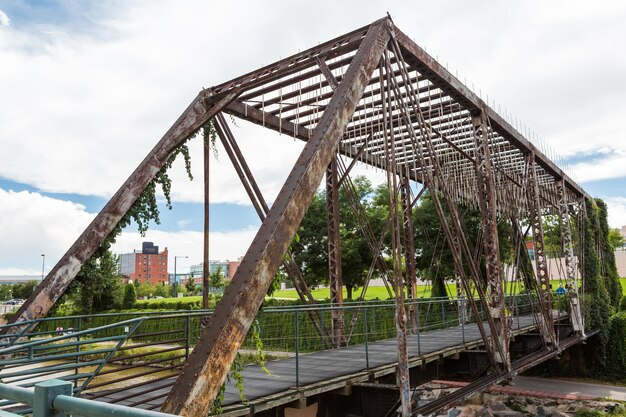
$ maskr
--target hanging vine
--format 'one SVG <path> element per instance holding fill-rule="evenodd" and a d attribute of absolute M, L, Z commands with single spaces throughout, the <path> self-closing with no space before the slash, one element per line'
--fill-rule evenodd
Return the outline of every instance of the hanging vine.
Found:
<path fill-rule="evenodd" d="M 192 134 L 175 149 L 164 164 L 130 208 L 113 229 L 94 254 L 92 258 L 99 258 L 107 252 L 119 234 L 133 221 L 137 224 L 140 235 L 144 237 L 149 227 L 150 221 L 154 221 L 157 225 L 161 223 L 156 193 L 158 185 L 163 192 L 166 207 L 171 210 L 172 206 L 171 196 L 172 182 L 168 172 L 179 155 L 183 155 L 185 168 L 189 180 L 193 181 L 193 175 L 191 171 L 191 158 L 187 142 L 201 134 L 204 140 L 208 142 L 212 149 L 215 157 L 217 158 L 216 135 L 212 120 L 208 120 L 202 127 Z"/>
<path fill-rule="evenodd" d="M 232 364 L 225 383 L 221 387 L 219 392 L 213 403 L 211 414 L 215 415 L 223 412 L 222 405 L 227 384 L 234 380 L 242 404 L 249 403 L 245 396 L 245 390 L 244 379 L 242 374 L 244 363 L 239 351 Z M 250 330 L 250 338 L 254 344 L 255 348 L 255 361 L 267 375 L 271 375 L 265 364 L 265 354 L 263 348 L 263 343 L 260 336 L 260 323 L 256 318 Z"/>

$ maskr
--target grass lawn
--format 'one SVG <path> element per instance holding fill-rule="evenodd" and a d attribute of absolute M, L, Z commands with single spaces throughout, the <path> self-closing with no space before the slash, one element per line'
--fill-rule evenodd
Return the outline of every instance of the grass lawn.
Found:
<path fill-rule="evenodd" d="M 390 298 L 385 287 L 369 287 L 366 294 L 365 300 L 379 299 L 384 300 Z M 296 291 L 291 289 L 277 291 L 273 294 L 273 298 L 284 299 L 299 299 Z M 329 299 L 330 295 L 328 287 L 312 290 L 314 298 L 320 300 Z M 418 285 L 418 298 L 430 297 L 431 293 L 431 289 L 430 285 Z M 166 300 L 183 300 L 181 299 L 172 298 L 170 299 L 164 299 L 146 300 L 147 303 L 157 303 Z M 456 284 L 448 284 L 448 292 L 456 295 Z M 621 278 L 620 280 L 625 296 L 626 294 L 626 278 Z M 362 294 L 360 288 L 352 292 L 355 300 Z M 202 296 L 195 296 L 191 297 L 185 297 L 184 300 L 192 300 L 201 301 Z M 559 288 L 559 280 L 552 280 L 553 289 Z M 346 292 L 344 288 L 343 294 L 346 299 Z M 508 288 L 506 293 L 509 293 Z"/>
<path fill-rule="evenodd" d="M 389 295 L 385 287 L 372 286 L 367 289 L 365 300 L 379 299 L 384 300 L 389 299 Z M 298 298 L 296 291 L 292 289 L 276 291 L 273 295 L 274 298 L 294 299 Z M 330 292 L 329 288 L 319 288 L 311 291 L 315 299 L 321 300 L 330 298 Z M 429 297 L 431 293 L 430 286 L 422 285 L 418 285 L 418 297 Z M 356 299 L 361 295 L 361 289 L 353 290 L 353 298 Z M 448 287 L 449 291 L 456 293 L 456 285 L 451 283 Z M 343 294 L 344 298 L 348 297 L 344 287 Z"/>
<path fill-rule="evenodd" d="M 366 293 L 365 299 L 369 300 L 379 298 L 377 299 L 385 300 L 389 298 L 388 294 L 385 287 L 369 287 Z M 273 295 L 274 298 L 297 299 L 298 296 L 295 290 L 290 289 L 277 291 Z M 317 299 L 321 300 L 330 298 L 329 288 L 321 288 L 312 291 L 313 296 Z M 431 293 L 431 287 L 426 285 L 418 285 L 418 298 L 429 297 Z M 448 284 L 448 292 L 453 295 L 456 294 L 456 284 Z M 626 295 L 626 278 L 622 278 L 620 279 L 624 294 Z M 557 280 L 551 280 L 553 290 L 557 289 L 560 282 Z M 357 289 L 353 294 L 354 299 L 357 299 L 361 293 L 361 289 Z M 343 294 L 346 298 L 346 292 L 344 288 Z M 510 293 L 507 288 L 507 293 Z"/>

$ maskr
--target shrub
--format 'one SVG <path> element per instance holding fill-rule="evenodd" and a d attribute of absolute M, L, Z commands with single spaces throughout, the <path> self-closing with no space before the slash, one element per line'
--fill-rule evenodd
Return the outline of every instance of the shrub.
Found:
<path fill-rule="evenodd" d="M 607 344 L 607 351 L 611 353 L 607 356 L 607 363 L 605 377 L 614 380 L 624 380 L 626 369 L 626 312 L 621 312 L 612 316 L 609 321 L 609 333 L 611 336 Z"/>
<path fill-rule="evenodd" d="M 136 287 L 133 283 L 128 283 L 125 287 L 124 297 L 123 300 L 122 307 L 125 309 L 131 308 L 137 300 L 137 296 Z"/>

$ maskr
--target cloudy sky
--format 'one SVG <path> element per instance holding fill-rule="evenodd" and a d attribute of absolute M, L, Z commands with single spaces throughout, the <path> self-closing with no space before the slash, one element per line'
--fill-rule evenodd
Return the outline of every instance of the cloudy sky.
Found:
<path fill-rule="evenodd" d="M 519 120 L 558 153 L 588 193 L 607 200 L 612 227 L 626 225 L 626 141 L 621 130 L 626 118 L 626 55 L 622 52 L 626 38 L 626 2 L 604 1 L 593 5 L 582 1 L 437 1 L 319 1 L 297 4 L 289 1 L 219 2 L 197 1 L 41 1 L 0 0 L 0 274 L 40 274 L 42 254 L 46 253 L 46 272 L 52 267 L 202 87 L 208 87 L 361 26 L 390 13 L 397 26 L 468 84 Z M 200 142 L 191 141 L 192 165 L 197 180 L 189 182 L 180 163 L 172 168 L 174 210 L 162 209 L 162 225 L 153 225 L 146 238 L 170 250 L 170 254 L 190 256 L 179 262 L 182 269 L 201 261 L 202 195 Z M 260 224 L 225 157 L 211 162 L 211 258 L 235 259 L 243 254 Z M 303 145 L 239 121 L 233 130 L 268 200 L 274 198 Z M 131 227 L 122 234 L 115 248 L 120 253 L 140 248 L 142 239 Z"/>

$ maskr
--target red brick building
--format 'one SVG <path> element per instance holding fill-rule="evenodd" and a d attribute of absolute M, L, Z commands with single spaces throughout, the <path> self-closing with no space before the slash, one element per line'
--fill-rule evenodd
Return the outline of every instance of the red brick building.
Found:
<path fill-rule="evenodd" d="M 142 250 L 120 255 L 120 262 L 121 264 L 120 271 L 127 281 L 139 280 L 139 282 L 148 282 L 153 285 L 157 285 L 163 283 L 168 285 L 168 251 L 167 246 L 163 251 L 159 253 L 158 246 L 154 246 L 152 242 L 144 242 L 142 245 Z"/>

